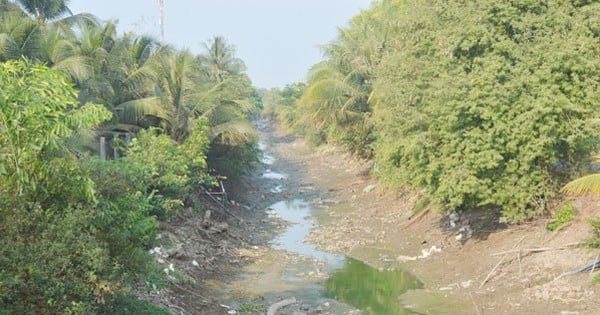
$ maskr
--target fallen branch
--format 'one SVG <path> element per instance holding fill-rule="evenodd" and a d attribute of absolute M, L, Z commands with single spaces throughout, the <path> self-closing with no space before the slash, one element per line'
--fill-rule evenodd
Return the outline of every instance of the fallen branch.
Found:
<path fill-rule="evenodd" d="M 288 305 L 290 305 L 296 303 L 296 300 L 293 296 L 292 298 L 286 299 L 273 304 L 270 306 L 267 312 L 267 315 L 275 315 L 278 309 L 282 308 Z"/>
<path fill-rule="evenodd" d="M 212 195 L 205 191 L 205 194 L 208 196 L 228 214 L 233 217 L 237 219 L 239 222 L 243 222 L 243 219 L 242 219 L 236 215 L 226 207 L 218 200 L 213 196 Z"/>
<path fill-rule="evenodd" d="M 403 226 L 403 228 L 407 228 L 411 226 L 413 224 L 417 222 L 422 218 L 428 213 L 430 209 L 426 209 L 422 211 L 421 212 L 409 222 Z"/>
<path fill-rule="evenodd" d="M 513 253 L 531 253 L 548 251 L 555 250 L 563 250 L 571 248 L 577 246 L 584 244 L 580 242 L 575 242 L 577 243 L 570 243 L 563 246 L 557 247 L 541 247 L 529 248 L 517 249 L 513 249 L 506 251 L 491 254 L 491 256 L 496 256 L 508 254 Z"/>
<path fill-rule="evenodd" d="M 480 289 L 488 282 L 491 277 L 502 263 L 503 263 L 505 258 L 506 258 L 508 253 L 512 252 L 513 251 L 509 251 L 506 253 L 504 253 L 504 255 L 501 259 L 488 274 L 484 280 L 482 282 L 479 287 Z M 525 237 L 524 235 L 518 242 L 513 245 L 513 248 L 517 247 L 524 239 Z"/>

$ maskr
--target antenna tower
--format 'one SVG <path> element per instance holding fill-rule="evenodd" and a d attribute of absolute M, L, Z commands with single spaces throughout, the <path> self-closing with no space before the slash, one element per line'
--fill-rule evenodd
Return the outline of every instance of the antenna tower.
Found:
<path fill-rule="evenodd" d="M 160 34 L 160 38 L 161 42 L 164 42 L 164 0 L 158 0 L 159 12 L 159 20 Z"/>

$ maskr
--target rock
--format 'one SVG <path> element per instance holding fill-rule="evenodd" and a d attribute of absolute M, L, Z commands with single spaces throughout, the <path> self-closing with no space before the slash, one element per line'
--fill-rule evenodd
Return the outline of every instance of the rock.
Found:
<path fill-rule="evenodd" d="M 176 248 L 171 249 L 166 252 L 168 258 L 185 259 L 187 256 L 184 250 L 180 247 L 176 247 Z"/>
<path fill-rule="evenodd" d="M 469 281 L 464 281 L 460 283 L 460 286 L 463 288 L 468 288 L 472 286 L 472 280 L 467 280 Z"/>
<path fill-rule="evenodd" d="M 363 189 L 363 192 L 368 193 L 372 192 L 376 187 L 376 185 L 375 184 L 371 184 L 367 186 Z"/>

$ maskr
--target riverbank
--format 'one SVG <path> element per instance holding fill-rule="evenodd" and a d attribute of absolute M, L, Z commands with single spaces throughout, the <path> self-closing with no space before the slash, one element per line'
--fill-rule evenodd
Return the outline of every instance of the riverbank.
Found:
<path fill-rule="evenodd" d="M 316 245 L 320 251 L 349 256 L 383 271 L 407 270 L 421 281 L 420 289 L 409 291 L 396 297 L 396 302 L 421 314 L 595 314 L 599 290 L 592 283 L 593 274 L 583 273 L 553 281 L 556 276 L 579 267 L 594 259 L 598 253 L 585 248 L 566 246 L 590 236 L 586 219 L 600 213 L 597 205 L 600 199 L 581 198 L 572 200 L 579 213 L 572 224 L 555 232 L 548 232 L 545 227 L 548 220 L 541 219 L 523 225 L 511 226 L 500 224 L 494 216 L 460 214 L 449 219 L 427 208 L 413 216 L 413 209 L 419 201 L 418 194 L 387 189 L 375 181 L 369 174 L 370 164 L 353 158 L 337 148 L 329 147 L 311 148 L 303 140 L 273 126 L 263 125 L 269 150 L 277 157 L 266 156 L 266 165 L 227 189 L 234 202 L 226 205 L 245 221 L 241 223 L 213 208 L 213 218 L 183 218 L 161 235 L 169 239 L 178 239 L 167 253 L 165 267 L 174 262 L 174 268 L 187 276 L 177 282 L 177 286 L 155 295 L 154 299 L 179 314 L 224 314 L 228 313 L 261 314 L 273 303 L 293 297 L 299 302 L 279 311 L 279 315 L 295 312 L 299 314 L 359 314 L 358 309 L 320 294 L 332 273 L 318 260 L 279 248 L 272 240 L 290 227 L 273 207 L 282 200 L 303 200 L 315 205 L 312 215 L 314 227 L 305 241 Z M 531 251 L 532 248 L 544 248 L 544 251 Z"/>
<path fill-rule="evenodd" d="M 413 215 L 413 209 L 420 199 L 416 193 L 385 189 L 368 175 L 370 164 L 358 161 L 337 148 L 325 147 L 310 153 L 302 139 L 280 144 L 278 151 L 283 157 L 305 166 L 303 176 L 313 181 L 319 190 L 330 192 L 331 199 L 318 227 L 311 234 L 308 241 L 318 244 L 320 249 L 330 252 L 345 254 L 380 268 L 386 268 L 399 263 L 426 284 L 423 290 L 410 291 L 399 298 L 400 302 L 423 314 L 596 314 L 600 290 L 592 282 L 593 274 L 587 272 L 554 280 L 557 276 L 580 267 L 595 259 L 599 252 L 583 247 L 569 246 L 590 236 L 587 219 L 600 214 L 598 198 L 577 198 L 572 201 L 579 213 L 571 224 L 555 232 L 546 231 L 547 219 L 542 218 L 526 224 L 510 226 L 499 223 L 498 218 L 490 214 L 462 214 L 451 219 L 426 208 L 421 214 Z M 533 248 L 546 248 L 535 252 Z M 285 134 L 281 129 L 276 133 Z"/>

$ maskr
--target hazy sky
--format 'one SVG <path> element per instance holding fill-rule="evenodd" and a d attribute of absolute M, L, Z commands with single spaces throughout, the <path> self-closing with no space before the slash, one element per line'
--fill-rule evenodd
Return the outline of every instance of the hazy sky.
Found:
<path fill-rule="evenodd" d="M 243 59 L 248 68 L 248 72 L 254 84 L 259 87 L 282 87 L 286 84 L 305 79 L 308 68 L 321 60 L 322 56 L 319 46 L 328 43 L 336 37 L 338 26 L 345 26 L 352 16 L 369 7 L 372 0 L 188 0 L 165 0 L 165 42 L 172 44 L 179 48 L 187 48 L 197 53 L 202 51 L 204 42 L 216 35 L 224 36 L 229 43 L 235 45 L 238 58 Z M 119 30 L 154 35 L 157 39 L 160 33 L 158 23 L 158 0 L 71 0 L 69 6 L 74 13 L 89 12 L 104 20 L 115 19 L 119 21 Z"/>

